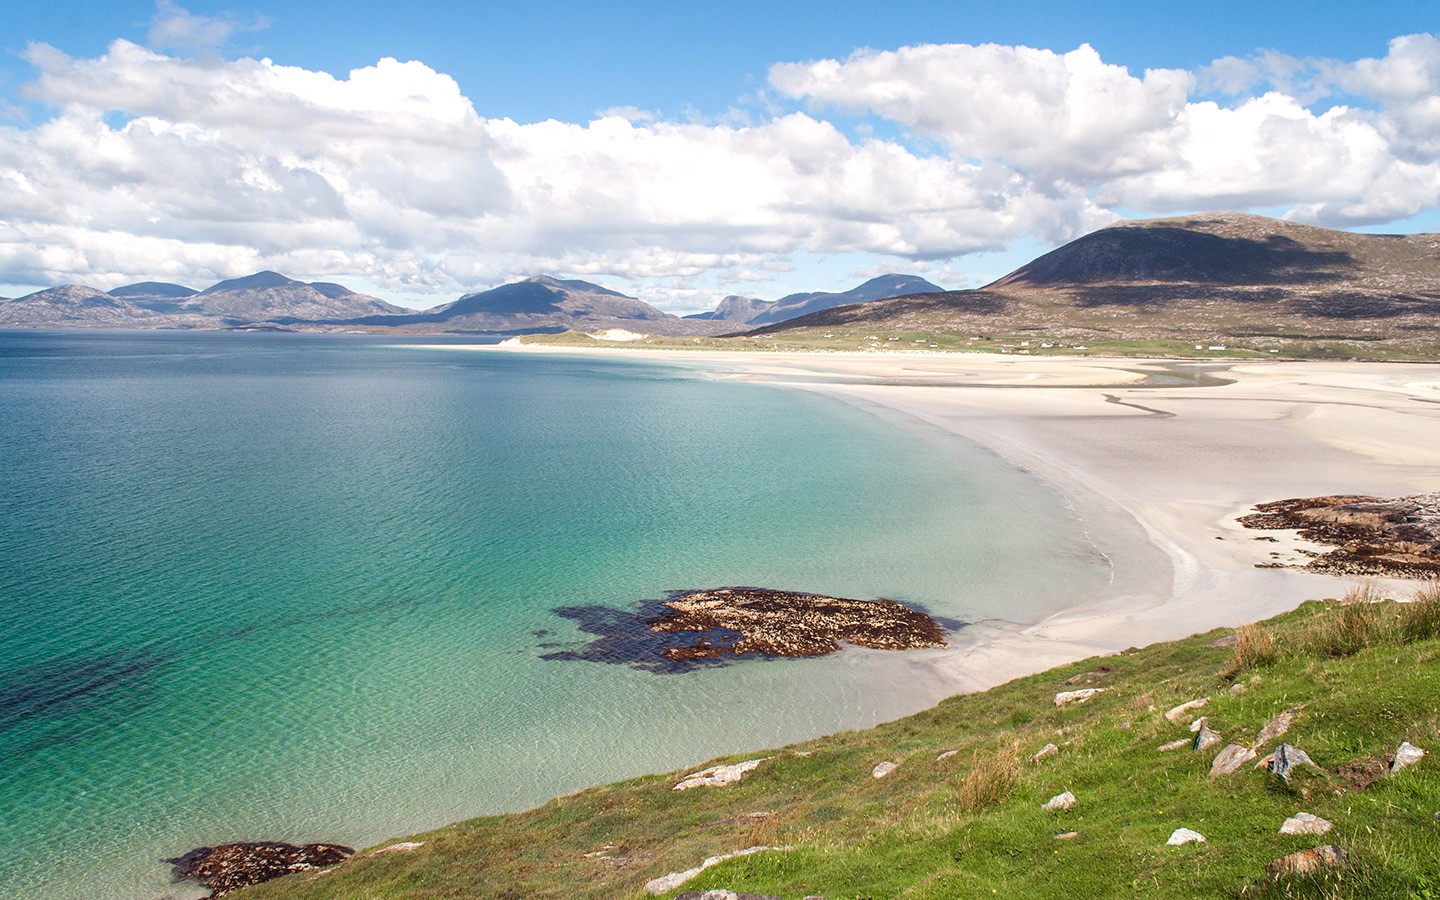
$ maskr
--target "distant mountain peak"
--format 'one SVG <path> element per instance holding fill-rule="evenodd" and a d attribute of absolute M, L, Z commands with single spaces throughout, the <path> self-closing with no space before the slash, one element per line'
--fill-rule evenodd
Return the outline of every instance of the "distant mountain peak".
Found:
<path fill-rule="evenodd" d="M 248 276 L 222 281 L 206 289 L 202 294 L 247 290 L 261 290 L 302 285 L 302 283 L 270 270 L 264 270 Z"/>
<path fill-rule="evenodd" d="M 189 287 L 173 283 L 146 281 L 118 287 L 107 292 L 110 296 L 119 297 L 158 297 L 172 299 L 177 299 L 197 295 L 198 291 Z"/>
<path fill-rule="evenodd" d="M 633 300 L 634 298 L 617 291 L 586 281 L 575 279 L 562 279 L 547 275 L 536 275 L 528 277 L 525 282 L 541 284 L 554 289 L 597 294 Z"/>

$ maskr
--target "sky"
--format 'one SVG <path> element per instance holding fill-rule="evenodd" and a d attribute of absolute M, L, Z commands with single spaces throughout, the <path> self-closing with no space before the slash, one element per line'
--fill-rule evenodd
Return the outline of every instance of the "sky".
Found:
<path fill-rule="evenodd" d="M 263 269 L 342 284 L 406 306 L 425 307 L 536 273 L 593 280 L 680 313 L 708 309 L 728 293 L 772 299 L 794 291 L 843 290 L 881 272 L 913 272 L 948 288 L 978 287 L 1065 241 L 1118 220 L 1237 208 L 1338 229 L 1440 232 L 1440 3 L 1397 0 L 1381 5 L 1295 3 L 783 3 L 377 3 L 81 2 L 8 0 L 0 51 L 0 297 L 71 282 L 105 289 L 147 279 L 201 286 Z"/>

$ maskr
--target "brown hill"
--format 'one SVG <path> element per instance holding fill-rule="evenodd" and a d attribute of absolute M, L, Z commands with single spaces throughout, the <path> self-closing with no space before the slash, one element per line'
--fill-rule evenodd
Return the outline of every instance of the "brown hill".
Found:
<path fill-rule="evenodd" d="M 1374 235 L 1331 230 L 1242 213 L 1220 212 L 1173 218 L 1122 222 L 1080 237 L 978 290 L 933 293 L 836 308 L 751 332 L 762 335 L 805 329 L 848 327 L 892 331 L 943 331 L 1017 334 L 1041 332 L 1063 337 L 1097 340 L 1205 339 L 1223 336 L 1269 335 L 1322 337 L 1345 336 L 1408 347 L 1433 346 L 1440 337 L 1440 234 Z"/>

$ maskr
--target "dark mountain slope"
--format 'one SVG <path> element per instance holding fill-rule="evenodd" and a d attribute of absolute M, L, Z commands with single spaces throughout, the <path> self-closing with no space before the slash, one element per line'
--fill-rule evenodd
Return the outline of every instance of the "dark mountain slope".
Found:
<path fill-rule="evenodd" d="M 1412 347 L 1440 340 L 1440 234 L 1374 235 L 1337 231 L 1241 213 L 1220 212 L 1178 218 L 1123 222 L 1087 235 L 1046 254 L 978 291 L 942 292 L 832 309 L 756 331 L 768 334 L 788 330 L 850 326 L 879 330 L 981 331 L 995 333 L 1044 332 L 1062 336 L 1134 340 L 1207 338 L 1213 336 L 1271 333 L 1324 335 L 1342 332 L 1363 340 L 1386 340 Z"/>

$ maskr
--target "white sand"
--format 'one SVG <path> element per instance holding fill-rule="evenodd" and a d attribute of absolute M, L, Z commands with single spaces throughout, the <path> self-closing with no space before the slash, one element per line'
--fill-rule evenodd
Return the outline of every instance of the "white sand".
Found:
<path fill-rule="evenodd" d="M 933 658 L 937 672 L 958 690 L 974 690 L 1085 657 L 1266 618 L 1308 599 L 1342 595 L 1351 584 L 1335 577 L 1286 569 L 1257 569 L 1277 552 L 1281 561 L 1300 561 L 1292 534 L 1244 530 L 1235 521 L 1256 503 L 1293 497 L 1348 493 L 1393 496 L 1437 489 L 1440 473 L 1440 364 L 1305 362 L 1207 363 L 1215 374 L 1235 382 L 1218 386 L 1140 387 L 1135 383 L 1172 365 L 1161 361 L 1004 357 L 973 354 L 810 354 L 675 352 L 628 350 L 597 350 L 700 367 L 717 377 L 766 381 L 822 392 L 872 411 L 901 427 L 921 421 L 980 443 L 1053 484 L 1073 505 L 1095 544 L 1111 561 L 1114 581 L 1098 600 L 1034 625 L 994 634 Z M 1381 586 L 1406 596 L 1415 584 L 1382 580 Z M 1255 539 L 1264 535 L 1280 538 L 1279 544 Z"/>

